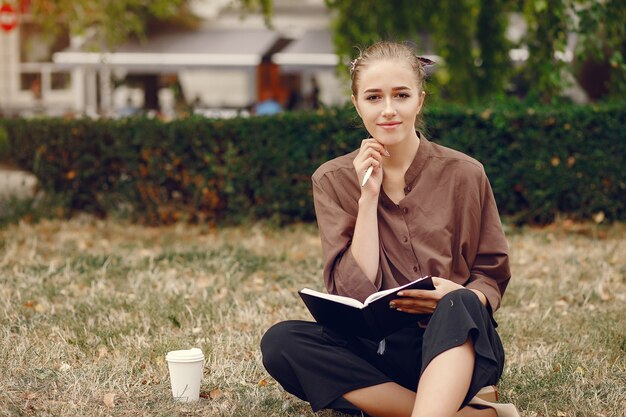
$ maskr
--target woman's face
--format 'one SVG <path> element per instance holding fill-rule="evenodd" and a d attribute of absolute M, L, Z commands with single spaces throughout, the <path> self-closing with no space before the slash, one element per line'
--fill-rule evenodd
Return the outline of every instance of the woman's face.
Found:
<path fill-rule="evenodd" d="M 384 145 L 393 145 L 415 136 L 415 122 L 423 104 L 425 93 L 421 91 L 415 74 L 409 64 L 401 61 L 374 61 L 361 69 L 359 75 L 357 97 L 352 96 L 352 101 L 371 136 Z"/>

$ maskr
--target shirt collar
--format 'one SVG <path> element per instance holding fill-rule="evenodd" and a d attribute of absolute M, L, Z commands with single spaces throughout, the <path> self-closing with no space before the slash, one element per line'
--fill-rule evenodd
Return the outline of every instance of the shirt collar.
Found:
<path fill-rule="evenodd" d="M 408 192 L 404 191 L 406 196 L 412 191 L 423 168 L 431 152 L 432 144 L 426 139 L 424 135 L 419 132 L 417 132 L 420 139 L 420 144 L 413 160 L 411 164 L 405 173 L 405 187 L 410 187 Z M 392 208 L 397 208 L 397 206 L 387 195 L 382 189 L 379 197 L 381 202 L 385 207 Z"/>
<path fill-rule="evenodd" d="M 425 164 L 427 159 L 430 154 L 432 144 L 426 139 L 424 135 L 419 132 L 417 132 L 420 138 L 420 144 L 413 161 L 407 170 L 405 174 L 405 184 L 408 186 L 413 187 L 421 171 Z"/>

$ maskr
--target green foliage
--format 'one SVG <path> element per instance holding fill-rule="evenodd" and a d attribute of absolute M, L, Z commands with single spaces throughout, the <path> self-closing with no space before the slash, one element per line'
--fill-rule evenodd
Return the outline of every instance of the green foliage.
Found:
<path fill-rule="evenodd" d="M 152 225 L 180 221 L 239 222 L 252 219 L 272 219 L 279 222 L 314 220 L 311 192 L 310 175 L 324 161 L 357 148 L 365 133 L 357 124 L 358 118 L 351 108 L 326 110 L 322 113 L 287 113 L 272 117 L 224 120 L 213 120 L 196 117 L 167 123 L 148 119 L 100 120 L 5 120 L 0 123 L 8 133 L 11 158 L 38 177 L 40 189 L 63 206 L 56 211 L 66 216 L 80 210 L 103 215 L 126 212 L 135 220 Z M 626 106 L 619 104 L 596 106 L 562 106 L 558 108 L 527 108 L 519 104 L 490 109 L 429 108 L 425 116 L 429 136 L 435 141 L 464 152 L 482 162 L 491 181 L 501 213 L 518 222 L 550 222 L 560 213 L 573 218 L 590 218 L 596 214 L 610 220 L 626 218 L 626 202 L 623 198 L 626 187 L 626 144 L 622 130 L 626 116 Z"/>
<path fill-rule="evenodd" d="M 578 14 L 579 21 L 577 31 L 580 37 L 577 47 L 577 59 L 590 59 L 602 62 L 608 63 L 610 70 L 610 76 L 605 82 L 608 95 L 615 98 L 623 97 L 626 92 L 626 64 L 624 55 L 626 50 L 626 8 L 626 2 L 622 0 L 611 0 L 604 2 L 591 1 L 579 9 Z"/>
<path fill-rule="evenodd" d="M 5 160 L 8 156 L 9 147 L 8 140 L 8 134 L 4 128 L 0 125 L 0 160 Z"/>
<path fill-rule="evenodd" d="M 338 53 L 342 56 L 344 64 L 356 55 L 355 46 L 365 47 L 379 40 L 412 41 L 423 54 L 428 46 L 420 42 L 428 32 L 432 37 L 434 52 L 444 59 L 439 64 L 438 76 L 434 81 L 444 97 L 451 101 L 467 102 L 503 92 L 510 65 L 507 54 L 509 45 L 505 38 L 507 0 L 445 0 L 416 2 L 408 0 L 390 2 L 351 0 L 325 0 L 328 7 L 337 12 L 333 27 Z"/>
<path fill-rule="evenodd" d="M 553 97 L 558 97 L 559 93 L 567 86 L 567 82 L 563 77 L 563 71 L 565 67 L 564 61 L 555 57 L 555 51 L 564 52 L 567 44 L 568 29 L 572 26 L 570 10 L 572 5 L 572 0 L 526 0 L 524 7 L 524 13 L 529 29 L 529 33 L 525 39 L 529 50 L 529 58 L 525 65 L 525 73 L 531 87 L 531 94 L 536 95 L 542 102 L 547 103 L 551 102 Z"/>
<path fill-rule="evenodd" d="M 266 25 L 269 27 L 272 27 L 272 22 L 271 18 L 273 9 L 273 0 L 233 0 L 234 5 L 238 7 L 242 14 L 242 16 L 251 11 L 260 11 L 264 17 Z"/>
<path fill-rule="evenodd" d="M 149 32 L 150 26 L 167 21 L 170 24 L 186 26 L 192 26 L 196 23 L 196 19 L 190 11 L 188 0 L 153 0 L 149 1 L 133 0 L 99 1 L 87 0 L 30 0 L 30 13 L 35 22 L 39 23 L 48 33 L 54 33 L 63 27 L 67 27 L 72 35 L 86 35 L 92 47 L 99 49 L 108 49 L 132 37 L 143 38 Z"/>
<path fill-rule="evenodd" d="M 326 0 L 327 5 L 338 14 L 333 24 L 338 51 L 347 63 L 355 54 L 354 45 L 366 46 L 381 39 L 416 41 L 418 49 L 424 47 L 419 40 L 428 32 L 436 54 L 444 57 L 444 64 L 440 66 L 433 81 L 442 98 L 449 101 L 470 102 L 487 97 L 504 95 L 506 85 L 514 79 L 508 52 L 511 46 L 505 36 L 509 12 L 522 11 L 528 26 L 527 34 L 518 46 L 527 46 L 530 58 L 522 64 L 522 91 L 532 100 L 544 103 L 554 103 L 571 81 L 571 75 L 577 71 L 576 62 L 568 62 L 556 56 L 565 54 L 569 34 L 576 34 L 579 38 L 576 48 L 577 61 L 595 60 L 598 65 L 607 66 L 609 73 L 603 95 L 619 98 L 626 92 L 626 61 L 624 55 L 626 48 L 626 8 L 623 0 L 596 1 L 562 0 L 549 1 L 545 0 L 448 0 L 416 2 L 406 1 L 386 2 L 348 0 Z"/>

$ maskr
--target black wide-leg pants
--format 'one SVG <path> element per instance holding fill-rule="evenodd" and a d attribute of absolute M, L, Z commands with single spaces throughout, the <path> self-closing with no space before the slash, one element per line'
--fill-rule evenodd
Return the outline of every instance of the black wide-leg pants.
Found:
<path fill-rule="evenodd" d="M 327 408 L 348 412 L 361 411 L 343 398 L 344 394 L 353 390 L 388 382 L 394 382 L 416 392 L 420 376 L 432 359 L 444 351 L 463 344 L 469 338 L 473 343 L 476 354 L 474 370 L 469 390 L 463 404 L 467 404 L 482 387 L 496 384 L 502 373 L 504 361 L 504 352 L 491 315 L 472 291 L 465 289 L 460 289 L 447 294 L 438 304 L 426 328 L 416 326 L 403 329 L 385 338 L 385 351 L 380 355 L 379 343 L 366 339 L 339 334 L 331 329 L 313 322 L 299 321 L 287 321 L 276 324 L 267 331 L 261 341 L 263 364 L 271 376 L 281 384 L 286 391 L 309 403 L 314 411 Z"/>

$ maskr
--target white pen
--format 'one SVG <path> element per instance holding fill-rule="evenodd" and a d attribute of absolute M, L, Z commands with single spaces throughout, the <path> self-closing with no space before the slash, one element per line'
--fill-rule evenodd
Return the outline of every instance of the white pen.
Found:
<path fill-rule="evenodd" d="M 361 187 L 364 187 L 371 175 L 373 170 L 373 165 L 370 165 L 368 169 L 366 171 L 361 184 Z"/>

